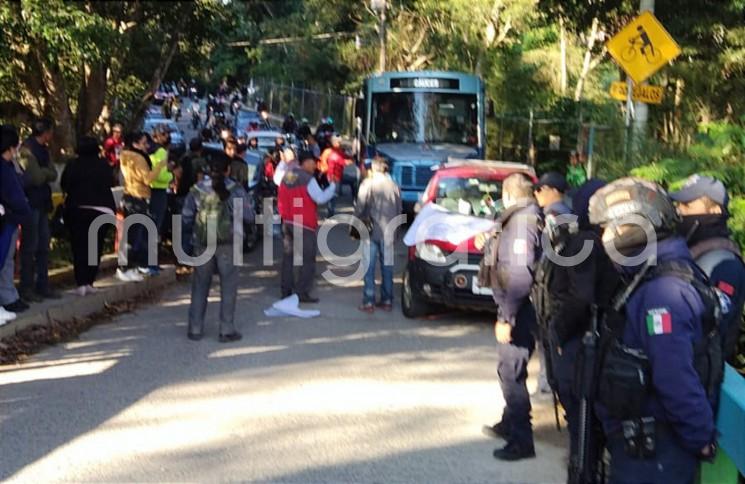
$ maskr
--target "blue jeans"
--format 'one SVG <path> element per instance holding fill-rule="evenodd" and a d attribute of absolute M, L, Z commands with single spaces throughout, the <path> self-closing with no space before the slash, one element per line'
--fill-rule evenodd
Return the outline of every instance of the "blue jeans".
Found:
<path fill-rule="evenodd" d="M 14 273 L 15 263 L 14 259 L 18 234 L 18 230 L 14 227 L 10 227 L 8 224 L 0 230 L 1 231 L 12 231 L 10 238 L 10 242 L 2 264 L 0 267 L 0 305 L 7 305 L 15 302 L 19 299 L 19 295 L 14 285 Z M 3 233 L 3 236 L 7 236 L 7 233 Z"/>
<path fill-rule="evenodd" d="M 380 262 L 382 279 L 381 288 L 381 303 L 386 304 L 391 304 L 393 300 L 393 265 L 385 265 L 385 258 L 388 250 L 392 250 L 392 247 L 386 248 L 383 241 L 368 240 L 370 241 L 365 243 L 365 247 L 363 253 L 363 263 L 367 269 L 364 277 L 363 304 L 374 304 L 376 291 L 375 284 L 375 277 L 377 262 Z"/>
<path fill-rule="evenodd" d="M 336 186 L 336 190 L 335 191 L 336 195 L 327 203 L 327 217 L 330 218 L 334 216 L 336 212 L 336 207 L 337 199 L 341 194 L 341 188 L 342 186 L 340 181 Z"/>
<path fill-rule="evenodd" d="M 21 225 L 22 231 L 21 235 L 20 258 L 20 292 L 28 292 L 32 291 L 43 292 L 48 289 L 48 267 L 50 236 L 48 215 L 45 210 L 34 208 L 31 213 Z"/>
<path fill-rule="evenodd" d="M 150 213 L 158 230 L 159 236 L 163 231 L 163 224 L 167 215 L 168 203 L 168 196 L 165 189 L 151 189 L 150 208 Z"/>

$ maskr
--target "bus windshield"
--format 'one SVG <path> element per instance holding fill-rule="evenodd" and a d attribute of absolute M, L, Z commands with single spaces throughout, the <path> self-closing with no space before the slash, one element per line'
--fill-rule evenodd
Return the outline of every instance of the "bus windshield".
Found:
<path fill-rule="evenodd" d="M 475 94 L 466 94 L 431 92 L 393 92 L 389 93 L 377 93 L 372 96 L 371 132 L 374 136 L 372 143 L 449 143 L 478 146 L 478 119 L 477 98 Z"/>

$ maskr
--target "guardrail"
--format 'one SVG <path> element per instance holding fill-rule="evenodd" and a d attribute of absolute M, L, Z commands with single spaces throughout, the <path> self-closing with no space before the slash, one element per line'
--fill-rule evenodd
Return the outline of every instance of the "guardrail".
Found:
<path fill-rule="evenodd" d="M 354 133 L 354 116 L 357 99 L 351 96 L 346 96 L 332 93 L 330 88 L 327 92 L 284 85 L 268 80 L 254 80 L 255 93 L 254 97 L 262 99 L 267 105 L 269 112 L 278 114 L 282 116 L 292 113 L 299 124 L 303 118 L 307 118 L 311 126 L 317 126 L 322 118 L 332 116 L 337 133 L 351 137 Z"/>

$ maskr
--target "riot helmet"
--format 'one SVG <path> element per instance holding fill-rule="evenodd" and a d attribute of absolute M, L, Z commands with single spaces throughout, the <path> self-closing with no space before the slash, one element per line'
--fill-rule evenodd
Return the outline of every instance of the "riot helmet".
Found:
<path fill-rule="evenodd" d="M 589 208 L 589 219 L 592 224 L 601 226 L 605 230 L 603 238 L 604 245 L 612 244 L 619 251 L 629 251 L 645 245 L 651 232 L 660 240 L 675 234 L 680 218 L 669 196 L 658 184 L 637 178 L 627 177 L 615 181 L 598 190 L 590 199 Z"/>

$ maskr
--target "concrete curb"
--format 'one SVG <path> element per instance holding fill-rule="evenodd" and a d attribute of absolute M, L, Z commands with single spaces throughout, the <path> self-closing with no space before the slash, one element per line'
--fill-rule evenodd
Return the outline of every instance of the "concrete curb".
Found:
<path fill-rule="evenodd" d="M 176 282 L 176 271 L 174 266 L 164 266 L 159 275 L 138 283 L 133 282 L 127 283 L 115 282 L 111 279 L 107 280 L 110 284 L 98 293 L 82 297 L 66 293 L 62 299 L 56 300 L 34 305 L 26 312 L 19 314 L 17 319 L 5 325 L 0 327 L 0 339 L 13 335 L 28 327 L 36 325 L 47 325 L 54 321 L 67 321 L 78 318 L 84 318 L 104 310 L 106 305 L 136 298 L 148 292 L 160 289 Z"/>

